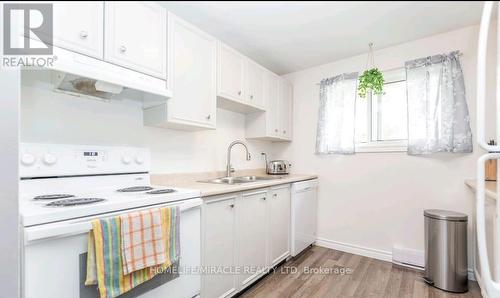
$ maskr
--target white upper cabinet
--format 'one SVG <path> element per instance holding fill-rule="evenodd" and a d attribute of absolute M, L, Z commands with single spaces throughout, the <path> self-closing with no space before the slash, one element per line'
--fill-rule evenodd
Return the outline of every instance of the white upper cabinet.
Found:
<path fill-rule="evenodd" d="M 263 105 L 263 68 L 231 48 L 219 42 L 218 53 L 218 74 L 217 78 L 218 82 L 217 87 L 218 107 L 242 113 L 249 113 L 257 111 L 262 111 L 265 109 Z"/>
<path fill-rule="evenodd" d="M 293 102 L 293 89 L 292 85 L 282 78 L 266 70 L 264 77 L 263 91 L 264 97 L 264 104 L 266 108 L 265 112 L 250 113 L 246 117 L 246 138 L 251 139 L 256 139 L 274 141 L 290 141 L 292 138 L 292 124 Z"/>
<path fill-rule="evenodd" d="M 53 1 L 53 42 L 55 46 L 103 60 L 103 51 L 104 35 L 103 37 L 104 26 L 103 22 L 104 18 L 104 2 L 90 2 L 75 2 L 63 1 L 59 2 Z"/>
<path fill-rule="evenodd" d="M 250 60 L 246 60 L 245 66 L 246 80 L 245 97 L 245 101 L 252 105 L 263 107 L 264 103 L 263 96 L 263 90 L 264 72 L 263 68 L 259 65 L 255 63 Z"/>
<path fill-rule="evenodd" d="M 105 60 L 131 69 L 163 79 L 167 79 L 167 21 L 166 10 L 157 4 L 151 2 L 121 1 L 110 1 L 105 3 L 105 45 L 104 56 Z"/>
<path fill-rule="evenodd" d="M 218 96 L 237 101 L 244 101 L 244 74 L 245 58 L 234 50 L 219 42 L 218 53 Z"/>
<path fill-rule="evenodd" d="M 279 96 L 280 78 L 276 75 L 272 73 L 268 72 L 265 76 L 264 85 L 264 97 L 267 107 L 264 121 L 266 126 L 265 130 L 268 136 L 273 136 L 279 137 L 280 124 L 279 119 Z"/>
<path fill-rule="evenodd" d="M 168 17 L 168 82 L 173 95 L 165 104 L 146 109 L 144 120 L 147 125 L 175 128 L 188 130 L 215 129 L 216 125 L 216 65 L 217 43 L 216 39 L 200 30 L 191 24 L 174 15 L 169 12 Z"/>
<path fill-rule="evenodd" d="M 291 140 L 292 136 L 293 99 L 293 86 L 287 81 L 281 78 L 280 82 L 279 97 L 279 115 L 280 129 L 279 133 L 280 137 L 286 140 Z"/>

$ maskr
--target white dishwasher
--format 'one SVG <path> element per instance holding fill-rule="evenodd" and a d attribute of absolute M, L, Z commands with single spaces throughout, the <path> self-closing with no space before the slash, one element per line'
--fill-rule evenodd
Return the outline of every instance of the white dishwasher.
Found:
<path fill-rule="evenodd" d="M 310 245 L 314 243 L 316 238 L 317 214 L 317 194 L 318 180 L 314 179 L 293 183 L 291 189 L 291 229 L 291 255 L 296 256 L 297 255 Z"/>

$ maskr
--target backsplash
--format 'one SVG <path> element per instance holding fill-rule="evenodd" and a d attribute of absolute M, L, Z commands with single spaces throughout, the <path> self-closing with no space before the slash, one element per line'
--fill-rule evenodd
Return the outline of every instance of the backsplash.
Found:
<path fill-rule="evenodd" d="M 217 130 L 191 132 L 149 127 L 143 126 L 143 115 L 140 101 L 129 99 L 114 100 L 107 102 L 74 96 L 52 91 L 48 79 L 48 73 L 44 71 L 23 73 L 21 95 L 21 142 L 28 142 L 95 145 L 141 146 L 150 148 L 152 156 L 152 173 L 204 172 L 225 170 L 227 146 L 236 139 L 245 140 L 245 115 L 220 109 L 217 110 Z M 237 169 L 263 168 L 265 164 L 260 152 L 264 151 L 269 153 L 271 158 L 281 158 L 277 149 L 282 147 L 269 142 L 247 140 L 252 157 L 252 161 L 246 161 L 243 149 L 237 146 L 233 149 L 233 166 Z"/>

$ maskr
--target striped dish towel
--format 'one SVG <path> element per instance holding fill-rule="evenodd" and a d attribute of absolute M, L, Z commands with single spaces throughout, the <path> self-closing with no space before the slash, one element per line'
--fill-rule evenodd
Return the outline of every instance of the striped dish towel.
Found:
<path fill-rule="evenodd" d="M 162 220 L 162 232 L 165 236 L 165 247 L 167 251 L 167 257 L 164 263 L 160 265 L 142 269 L 125 275 L 124 270 L 121 245 L 122 241 L 121 224 L 121 220 L 120 216 L 92 221 L 92 231 L 89 232 L 88 243 L 87 266 L 87 277 L 85 283 L 88 286 L 97 284 L 100 296 L 100 298 L 114 298 L 149 280 L 159 273 L 163 272 L 174 263 L 178 262 L 180 253 L 179 247 L 180 243 L 179 235 L 180 219 L 180 211 L 178 207 L 173 208 L 161 208 L 160 212 Z"/>
<path fill-rule="evenodd" d="M 121 223 L 121 235 L 122 257 L 124 273 L 127 274 L 145 268 L 163 264 L 166 260 L 166 240 L 165 229 L 161 229 L 163 224 L 160 209 L 151 210 L 147 210 L 120 215 Z"/>

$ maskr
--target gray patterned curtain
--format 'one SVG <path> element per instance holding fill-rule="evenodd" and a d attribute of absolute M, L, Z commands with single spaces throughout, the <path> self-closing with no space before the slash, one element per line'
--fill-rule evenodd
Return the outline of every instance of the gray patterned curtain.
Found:
<path fill-rule="evenodd" d="M 408 154 L 413 155 L 429 154 L 439 152 L 467 153 L 472 152 L 472 135 L 470 125 L 469 114 L 465 94 L 464 80 L 459 58 L 459 52 L 455 51 L 448 54 L 437 55 L 406 62 L 405 65 L 407 77 L 408 123 Z"/>
<path fill-rule="evenodd" d="M 354 154 L 355 112 L 355 104 L 358 73 L 347 73 L 335 77 L 322 80 L 320 84 L 320 103 L 318 115 L 316 146 L 316 154 L 330 154 L 334 153 L 343 154 Z"/>

